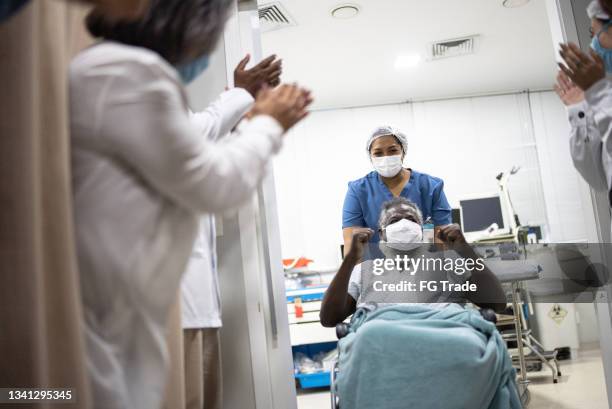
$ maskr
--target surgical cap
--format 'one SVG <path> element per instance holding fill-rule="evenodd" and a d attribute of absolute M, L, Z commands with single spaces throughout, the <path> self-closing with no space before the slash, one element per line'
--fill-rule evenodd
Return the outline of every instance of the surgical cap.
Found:
<path fill-rule="evenodd" d="M 602 20 L 610 20 L 610 15 L 606 12 L 603 9 L 600 4 L 598 0 L 595 0 L 591 1 L 587 8 L 587 13 L 589 18 L 591 19 L 596 18 Z"/>
<path fill-rule="evenodd" d="M 378 128 L 372 133 L 367 142 L 366 149 L 369 154 L 372 143 L 377 139 L 383 136 L 387 136 L 392 135 L 396 137 L 399 141 L 402 147 L 403 152 L 406 153 L 407 151 L 407 138 L 402 132 L 395 128 L 390 126 L 383 126 Z"/>
<path fill-rule="evenodd" d="M 423 224 L 423 217 L 421 211 L 415 203 L 403 197 L 399 196 L 392 199 L 384 203 L 383 203 L 379 219 L 379 228 L 385 228 L 388 224 L 392 217 L 399 211 L 406 212 L 412 216 L 413 216 L 416 222 L 421 225 Z"/>

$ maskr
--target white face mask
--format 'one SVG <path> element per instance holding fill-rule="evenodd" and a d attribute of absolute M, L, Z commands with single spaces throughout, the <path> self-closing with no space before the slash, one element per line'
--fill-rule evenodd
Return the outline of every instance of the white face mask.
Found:
<path fill-rule="evenodd" d="M 396 155 L 392 156 L 370 157 L 374 168 L 381 176 L 386 177 L 394 177 L 401 171 L 403 163 L 401 155 Z"/>
<path fill-rule="evenodd" d="M 385 227 L 386 238 L 386 242 L 383 242 L 389 247 L 398 250 L 408 251 L 418 247 L 422 244 L 423 234 L 421 225 L 406 219 L 402 219 Z"/>

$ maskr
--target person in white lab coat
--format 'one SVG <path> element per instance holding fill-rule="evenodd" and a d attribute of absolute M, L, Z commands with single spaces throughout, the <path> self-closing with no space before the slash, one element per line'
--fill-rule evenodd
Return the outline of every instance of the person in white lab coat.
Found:
<path fill-rule="evenodd" d="M 88 17 L 87 24 L 91 34 L 106 40 L 81 52 L 71 63 L 69 78 L 73 200 L 78 261 L 83 301 L 88 373 L 96 409 L 152 409 L 161 407 L 168 366 L 166 338 L 166 324 L 170 308 L 174 301 L 197 234 L 198 214 L 223 211 L 239 205 L 250 198 L 264 174 L 266 165 L 281 146 L 283 134 L 306 115 L 311 100 L 307 92 L 296 86 L 283 85 L 273 90 L 267 89 L 260 93 L 253 107 L 253 118 L 243 125 L 243 135 L 221 144 L 215 144 L 202 137 L 190 119 L 184 83 L 196 77 L 206 66 L 206 59 L 221 34 L 231 0 L 153 0 L 144 17 L 134 22 L 107 19 L 95 13 Z"/>
<path fill-rule="evenodd" d="M 190 260 L 181 284 L 182 323 L 184 330 L 185 401 L 187 409 L 222 409 L 221 363 L 219 330 L 221 326 L 221 303 L 217 272 L 215 219 L 212 213 L 200 217 L 199 231 Z M 251 69 L 245 69 L 250 58 L 248 54 L 238 65 L 234 72 L 234 88 L 225 92 L 205 110 L 191 115 L 191 120 L 197 127 L 201 135 L 211 141 L 225 142 L 231 129 L 235 127 L 253 106 L 254 98 L 264 85 L 273 86 L 279 82 L 282 69 L 280 60 L 275 61 L 274 55 L 265 59 Z"/>
<path fill-rule="evenodd" d="M 612 86 L 610 82 L 612 71 L 612 29 L 608 29 L 612 24 L 610 16 L 597 1 L 593 1 L 587 10 L 592 23 L 593 40 L 589 56 L 573 44 L 566 45 L 562 44 L 560 53 L 565 63 L 559 63 L 560 70 L 555 89 L 561 100 L 566 105 L 571 126 L 570 149 L 574 165 L 581 175 L 595 190 L 607 192 L 612 207 L 612 136 Z"/>

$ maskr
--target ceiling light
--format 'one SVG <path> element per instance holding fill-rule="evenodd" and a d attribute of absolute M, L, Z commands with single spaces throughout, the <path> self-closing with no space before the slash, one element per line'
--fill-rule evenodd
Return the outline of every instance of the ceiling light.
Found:
<path fill-rule="evenodd" d="M 339 19 L 350 19 L 355 17 L 359 14 L 360 10 L 359 6 L 355 4 L 339 4 L 332 9 L 331 12 L 332 17 Z"/>
<path fill-rule="evenodd" d="M 396 58 L 395 65 L 395 69 L 399 70 L 411 68 L 415 67 L 419 64 L 421 60 L 421 56 L 417 54 L 411 55 L 401 55 Z"/>
<path fill-rule="evenodd" d="M 507 8 L 514 8 L 523 6 L 527 4 L 530 0 L 503 0 L 503 6 Z"/>

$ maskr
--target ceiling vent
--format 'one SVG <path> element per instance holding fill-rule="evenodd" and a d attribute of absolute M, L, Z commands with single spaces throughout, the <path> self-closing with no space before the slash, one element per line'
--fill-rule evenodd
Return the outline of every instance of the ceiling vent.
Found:
<path fill-rule="evenodd" d="M 432 59 L 438 59 L 473 54 L 475 51 L 476 35 L 471 36 L 453 39 L 436 42 L 432 44 L 430 50 Z"/>
<path fill-rule="evenodd" d="M 296 24 L 295 20 L 289 15 L 287 11 L 281 3 L 276 2 L 274 3 L 269 3 L 261 5 L 258 10 L 261 32 L 268 32 L 288 27 L 295 26 Z"/>

